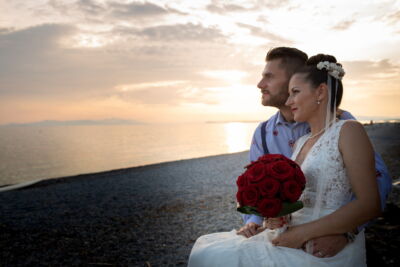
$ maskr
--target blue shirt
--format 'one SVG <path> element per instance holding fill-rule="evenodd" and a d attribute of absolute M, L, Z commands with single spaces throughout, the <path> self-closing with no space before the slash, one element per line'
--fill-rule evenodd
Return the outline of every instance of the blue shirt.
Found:
<path fill-rule="evenodd" d="M 269 154 L 282 154 L 289 158 L 291 157 L 293 151 L 292 148 L 296 140 L 302 136 L 310 132 L 309 124 L 305 123 L 300 123 L 296 122 L 292 123 L 285 121 L 281 113 L 279 111 L 269 119 L 266 125 L 266 142 Z M 377 179 L 381 202 L 382 211 L 385 206 L 387 198 L 392 186 L 392 182 L 387 169 L 383 160 L 379 154 L 375 152 L 375 165 L 377 172 Z M 250 161 L 254 161 L 264 154 L 261 137 L 261 128 L 262 124 L 261 122 L 254 132 L 249 155 Z M 252 222 L 262 225 L 262 217 L 254 215 L 247 215 L 243 214 L 242 216 L 245 224 Z M 340 119 L 346 120 L 351 119 L 355 119 L 349 112 L 345 111 L 341 114 Z"/>

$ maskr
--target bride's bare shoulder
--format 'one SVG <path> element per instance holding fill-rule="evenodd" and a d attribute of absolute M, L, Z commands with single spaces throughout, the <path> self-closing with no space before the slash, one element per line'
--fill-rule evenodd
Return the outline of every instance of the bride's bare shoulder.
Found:
<path fill-rule="evenodd" d="M 355 120 L 347 120 L 343 122 L 343 125 L 341 129 L 341 135 L 355 134 L 360 133 L 366 133 L 364 126 L 359 122 Z"/>
<path fill-rule="evenodd" d="M 365 129 L 363 125 L 359 122 L 355 120 L 349 120 L 345 122 L 344 122 L 342 127 L 340 131 L 339 144 L 339 148 L 344 149 L 353 147 L 370 147 L 371 145 L 369 138 Z"/>

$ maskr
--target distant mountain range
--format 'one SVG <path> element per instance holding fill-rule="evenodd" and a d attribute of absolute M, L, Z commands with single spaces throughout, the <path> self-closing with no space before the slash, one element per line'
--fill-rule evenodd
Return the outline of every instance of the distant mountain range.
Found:
<path fill-rule="evenodd" d="M 113 119 L 93 120 L 74 120 L 66 121 L 48 120 L 36 122 L 28 123 L 15 123 L 7 124 L 4 126 L 69 126 L 90 125 L 124 125 L 145 124 L 142 122 L 133 120 L 117 119 L 111 118 Z"/>

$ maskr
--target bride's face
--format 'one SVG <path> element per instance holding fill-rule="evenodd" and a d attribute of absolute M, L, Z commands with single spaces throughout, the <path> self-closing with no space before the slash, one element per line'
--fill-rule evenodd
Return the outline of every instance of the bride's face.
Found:
<path fill-rule="evenodd" d="M 298 122 L 303 122 L 308 121 L 309 118 L 317 112 L 319 106 L 317 102 L 318 98 L 317 94 L 317 90 L 310 85 L 312 84 L 304 79 L 305 74 L 294 74 L 289 82 L 289 96 L 285 104 L 290 107 L 292 112 L 294 116 L 294 120 Z"/>

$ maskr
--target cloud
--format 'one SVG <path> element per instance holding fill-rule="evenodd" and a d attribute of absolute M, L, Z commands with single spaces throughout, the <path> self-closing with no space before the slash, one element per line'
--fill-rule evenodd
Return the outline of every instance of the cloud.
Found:
<path fill-rule="evenodd" d="M 264 8 L 262 7 L 269 9 L 276 9 L 285 7 L 289 4 L 289 0 L 257 0 L 255 6 L 255 8 Z"/>
<path fill-rule="evenodd" d="M 57 95 L 65 95 L 77 93 L 90 84 L 97 84 L 94 81 L 98 80 L 96 73 L 102 66 L 100 61 L 105 58 L 98 57 L 89 51 L 82 53 L 84 50 L 75 50 L 62 47 L 62 40 L 71 36 L 77 33 L 77 29 L 73 26 L 52 24 L 44 24 L 0 35 L 0 70 L 0 80 L 2 80 L 2 85 L 0 91 L 1 95 L 36 95 L 40 94 Z"/>
<path fill-rule="evenodd" d="M 108 97 L 117 95 L 129 102 L 154 103 L 183 103 L 187 101 L 210 103 L 204 96 L 201 89 L 197 92 L 194 88 L 205 88 L 209 86 L 216 86 L 227 85 L 223 81 L 207 80 L 199 73 L 207 69 L 210 64 L 222 68 L 231 67 L 241 62 L 236 57 L 231 55 L 233 47 L 224 42 L 213 41 L 224 37 L 217 29 L 209 29 L 199 25 L 189 24 L 167 25 L 140 30 L 136 28 L 134 33 L 146 39 L 130 42 L 129 36 L 123 35 L 121 41 L 108 46 L 92 48 L 65 46 L 65 40 L 73 40 L 82 33 L 74 26 L 51 24 L 44 24 L 33 27 L 0 34 L 0 79 L 2 83 L 0 94 L 3 99 L 7 97 L 22 98 L 39 97 L 47 100 L 60 98 L 73 100 Z M 120 93 L 113 89 L 119 84 L 142 84 L 142 88 Z M 156 88 L 143 86 L 147 83 L 153 83 L 160 80 L 165 81 L 178 80 L 191 81 L 183 84 L 162 84 Z M 165 42 L 172 39 L 177 42 Z M 188 46 L 187 40 L 192 41 Z"/>
<path fill-rule="evenodd" d="M 57 0 L 49 0 L 48 5 L 62 17 L 66 15 L 70 18 L 79 18 L 79 22 L 89 22 L 97 24 L 108 24 L 115 21 L 121 21 L 128 22 L 134 20 L 142 20 L 166 16 L 170 14 L 186 15 L 184 13 L 176 9 L 162 6 L 153 3 L 133 1 L 127 3 L 123 3 L 115 1 L 106 1 L 102 3 L 92 0 L 79 0 L 68 3 Z M 52 14 L 48 12 L 47 14 Z"/>
<path fill-rule="evenodd" d="M 223 5 L 215 4 L 210 4 L 205 8 L 209 11 L 213 13 L 224 14 L 228 12 L 244 12 L 253 10 L 251 8 L 247 8 L 239 5 L 231 4 L 225 4 L 227 5 L 221 4 Z"/>
<path fill-rule="evenodd" d="M 165 41 L 172 42 L 177 42 L 181 43 L 185 41 L 212 42 L 219 40 L 223 41 L 227 39 L 227 38 L 218 28 L 214 27 L 205 27 L 200 24 L 187 23 L 185 24 L 159 25 L 159 26 L 136 28 L 138 27 L 123 27 L 119 26 L 114 28 L 110 34 L 117 34 L 125 36 L 133 36 L 138 38 L 142 38 L 147 41 L 164 42 L 164 46 L 169 46 Z"/>
<path fill-rule="evenodd" d="M 94 15 L 99 15 L 105 12 L 106 12 L 107 8 L 94 1 L 90 0 L 79 0 L 75 3 L 78 9 L 83 11 L 84 13 Z"/>
<path fill-rule="evenodd" d="M 167 86 L 165 87 L 153 88 L 143 89 L 139 89 L 131 91 L 121 92 L 118 94 L 120 98 L 126 101 L 137 103 L 155 105 L 153 104 L 164 105 L 176 105 L 181 103 L 183 96 L 181 89 L 177 87 L 171 87 Z"/>
<path fill-rule="evenodd" d="M 211 12 L 221 14 L 236 12 L 243 12 L 258 11 L 264 9 L 275 9 L 283 7 L 286 7 L 289 1 L 287 0 L 261 0 L 253 1 L 249 5 L 249 1 L 243 1 L 243 5 L 235 4 L 221 4 L 219 1 L 213 0 L 211 4 L 207 5 L 206 9 Z"/>
<path fill-rule="evenodd" d="M 117 94 L 119 98 L 129 102 L 151 105 L 167 105 L 174 106 L 184 104 L 216 104 L 216 101 L 213 100 L 212 93 L 205 88 L 194 87 L 195 82 L 191 81 L 184 81 L 180 80 L 178 81 L 161 81 L 149 83 L 126 85 L 122 85 L 115 87 L 119 91 Z"/>
<path fill-rule="evenodd" d="M 149 27 L 136 31 L 137 35 L 153 40 L 166 41 L 179 41 L 177 42 L 186 41 L 213 41 L 219 39 L 223 39 L 226 37 L 216 28 L 206 28 L 199 24 L 188 23 L 188 24 L 162 25 L 161 26 Z"/>
<path fill-rule="evenodd" d="M 48 6 L 52 11 L 56 11 L 62 17 L 67 16 L 65 15 L 70 15 L 71 10 L 73 10 L 76 5 L 74 4 L 78 4 L 79 6 L 79 1 L 78 1 L 75 3 L 66 3 L 59 0 L 48 0 L 47 4 Z M 41 13 L 46 12 L 46 11 L 36 9 L 35 11 Z"/>
<path fill-rule="evenodd" d="M 400 10 L 396 11 L 387 16 L 386 21 L 387 19 L 387 22 L 391 25 L 397 25 L 395 24 L 399 23 L 400 19 Z"/>
<path fill-rule="evenodd" d="M 8 31 L 0 34 L 0 58 L 2 59 L 0 62 L 1 75 L 5 78 L 19 74 L 27 74 L 43 70 L 44 66 L 54 59 L 51 51 L 55 49 L 58 46 L 57 41 L 63 36 L 73 33 L 73 27 L 65 25 L 45 24 L 44 25 L 36 26 L 20 30 L 12 31 Z"/>
<path fill-rule="evenodd" d="M 344 89 L 345 95 L 343 105 L 344 103 L 344 108 L 349 110 L 356 115 L 392 116 L 399 116 L 398 104 L 400 100 L 400 64 L 391 62 L 387 59 L 376 61 L 348 61 L 343 62 L 346 74 L 344 78 Z"/>
<path fill-rule="evenodd" d="M 349 29 L 355 22 L 355 20 L 344 20 L 346 21 L 342 21 L 337 24 L 333 27 L 332 28 L 332 29 L 340 31 L 343 31 Z"/>
<path fill-rule="evenodd" d="M 293 43 L 294 42 L 281 36 L 275 34 L 268 31 L 252 25 L 241 23 L 236 23 L 238 26 L 246 29 L 250 30 L 250 31 L 252 35 L 267 39 L 270 41 L 281 43 L 283 43 L 287 45 L 289 45 Z"/>
<path fill-rule="evenodd" d="M 3 34 L 5 34 L 13 31 L 13 29 L 11 28 L 0 27 L 0 35 Z"/>
<path fill-rule="evenodd" d="M 188 83 L 188 81 L 180 80 L 177 80 L 173 81 L 165 81 L 151 82 L 145 83 L 125 84 L 119 85 L 114 88 L 118 91 L 125 92 L 132 91 L 136 91 L 145 89 L 148 90 L 160 88 L 171 87 L 179 85 L 184 85 Z"/>
<path fill-rule="evenodd" d="M 368 80 L 377 80 L 400 79 L 400 65 L 394 64 L 387 59 L 384 59 L 379 61 L 351 61 L 343 62 L 344 67 L 346 72 L 346 76 L 354 80 L 358 80 L 361 82 Z"/>
<path fill-rule="evenodd" d="M 146 3 L 133 2 L 124 4 L 122 3 L 118 3 L 114 2 L 109 4 L 108 7 L 112 9 L 112 13 L 114 17 L 125 17 L 123 18 L 130 17 L 144 17 L 166 15 L 170 12 L 165 8 L 155 4 L 144 2 Z"/>

